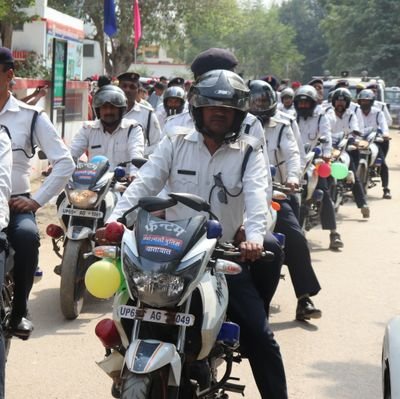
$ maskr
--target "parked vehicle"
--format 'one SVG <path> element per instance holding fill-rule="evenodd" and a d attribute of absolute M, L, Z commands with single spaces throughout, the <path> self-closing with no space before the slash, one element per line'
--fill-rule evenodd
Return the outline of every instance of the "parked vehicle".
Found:
<path fill-rule="evenodd" d="M 95 258 L 83 258 L 83 254 L 92 251 L 95 245 L 94 236 L 96 229 L 102 226 L 104 222 L 111 214 L 118 200 L 119 191 L 121 187 L 116 180 L 125 175 L 124 169 L 118 168 L 114 171 L 109 171 L 109 163 L 106 157 L 98 156 L 85 163 L 79 162 L 64 192 L 59 197 L 57 201 L 57 211 L 60 225 L 50 224 L 45 231 L 52 239 L 54 252 L 62 259 L 61 265 L 55 267 L 55 272 L 61 276 L 60 289 L 60 304 L 63 315 L 68 319 L 75 319 L 81 312 L 86 291 L 84 280 L 86 271 Z"/>
<path fill-rule="evenodd" d="M 392 126 L 396 126 L 400 127 L 400 87 L 391 87 L 385 89 L 385 100 L 389 109 L 393 122 Z"/>
<path fill-rule="evenodd" d="M 400 399 L 400 381 L 398 377 L 400 372 L 400 315 L 390 320 L 386 327 L 384 336 L 382 352 L 382 383 L 383 399 Z"/>
<path fill-rule="evenodd" d="M 114 298 L 113 319 L 99 321 L 96 332 L 106 349 L 105 358 L 97 364 L 113 379 L 112 395 L 120 399 L 170 398 L 226 398 L 229 391 L 243 394 L 244 386 L 230 380 L 232 364 L 240 361 L 238 325 L 227 321 L 225 316 L 228 304 L 228 289 L 224 274 L 235 274 L 241 271 L 240 265 L 226 259 L 235 259 L 239 254 L 232 247 L 218 242 L 222 230 L 217 218 L 213 215 L 207 202 L 195 195 L 171 193 L 168 198 L 146 197 L 139 200 L 138 205 L 125 213 L 122 221 L 126 222 L 128 214 L 138 209 L 137 219 L 133 230 L 124 229 L 120 251 L 116 246 L 95 247 L 94 254 L 106 258 L 120 258 L 122 272 L 126 286 L 121 288 Z M 179 202 L 197 211 L 199 215 L 184 220 L 167 221 L 151 214 L 175 205 Z M 217 377 L 217 369 L 225 363 L 225 370 L 220 378 Z M 199 212 L 208 213 L 208 218 Z M 265 256 L 274 256 L 270 252 Z"/>

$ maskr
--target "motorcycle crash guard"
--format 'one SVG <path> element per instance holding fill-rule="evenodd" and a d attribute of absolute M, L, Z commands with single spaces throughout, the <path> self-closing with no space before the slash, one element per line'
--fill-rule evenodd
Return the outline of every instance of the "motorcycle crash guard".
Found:
<path fill-rule="evenodd" d="M 82 226 L 70 226 L 67 231 L 66 235 L 68 239 L 73 240 L 82 240 L 88 238 L 93 234 L 93 230 L 90 228 Z"/>
<path fill-rule="evenodd" d="M 176 349 L 175 345 L 155 340 L 143 340 L 137 339 L 132 341 L 125 355 L 125 364 L 129 371 L 138 374 L 147 374 L 160 369 L 169 363 L 171 366 L 171 370 L 169 374 L 169 380 L 168 384 L 171 386 L 179 386 L 181 374 L 181 359 Z"/>

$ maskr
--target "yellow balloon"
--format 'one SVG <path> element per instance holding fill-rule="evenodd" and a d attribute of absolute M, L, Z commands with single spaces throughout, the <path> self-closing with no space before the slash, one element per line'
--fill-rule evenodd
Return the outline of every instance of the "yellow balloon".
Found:
<path fill-rule="evenodd" d="M 91 265 L 88 269 L 85 275 L 85 284 L 87 289 L 90 294 L 98 298 L 106 299 L 110 297 L 115 294 L 121 283 L 120 273 L 117 268 L 112 262 L 105 260 L 99 260 Z"/>

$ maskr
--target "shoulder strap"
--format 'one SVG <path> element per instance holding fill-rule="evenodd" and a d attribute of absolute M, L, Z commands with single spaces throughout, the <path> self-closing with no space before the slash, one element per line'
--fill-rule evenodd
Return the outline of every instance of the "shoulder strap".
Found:
<path fill-rule="evenodd" d="M 132 124 L 130 125 L 128 130 L 127 137 L 129 139 L 131 132 L 133 129 L 134 128 L 140 125 L 137 123 L 136 124 Z"/>
<path fill-rule="evenodd" d="M 241 168 L 241 179 L 242 181 L 245 172 L 250 155 L 252 153 L 253 149 L 254 148 L 250 145 L 248 145 L 246 152 L 244 156 Z"/>
<path fill-rule="evenodd" d="M 376 114 L 376 123 L 377 127 L 379 124 L 379 120 L 378 119 L 379 115 L 381 112 L 382 111 L 378 111 Z"/>
<path fill-rule="evenodd" d="M 149 110 L 148 118 L 147 123 L 145 135 L 145 139 L 147 142 L 148 146 L 150 146 L 150 142 L 149 138 L 150 132 L 150 128 L 151 116 L 153 111 L 151 110 Z"/>
<path fill-rule="evenodd" d="M 244 129 L 244 133 L 247 134 L 249 134 L 251 126 L 250 124 L 246 124 Z"/>
<path fill-rule="evenodd" d="M 321 117 L 322 119 L 323 114 L 319 114 L 319 116 L 317 126 L 317 132 L 319 132 Z"/>
<path fill-rule="evenodd" d="M 32 119 L 30 131 L 31 149 L 31 156 L 28 158 L 32 158 L 35 154 L 36 153 L 36 149 L 33 142 L 33 135 L 37 119 L 39 112 L 35 110 Z M 42 112 L 41 110 L 40 114 Z"/>
<path fill-rule="evenodd" d="M 3 125 L 0 125 L 0 129 L 2 128 L 8 136 L 11 141 L 11 135 L 9 130 L 7 126 Z"/>
<path fill-rule="evenodd" d="M 283 132 L 283 131 L 285 127 L 285 126 L 283 123 L 282 125 L 279 132 L 277 144 L 277 149 L 280 149 L 280 145 Z"/>

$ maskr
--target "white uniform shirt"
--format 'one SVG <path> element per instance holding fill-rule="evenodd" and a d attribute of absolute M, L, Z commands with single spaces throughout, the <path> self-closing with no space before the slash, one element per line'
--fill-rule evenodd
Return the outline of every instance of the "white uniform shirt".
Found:
<path fill-rule="evenodd" d="M 299 183 L 300 169 L 300 157 L 299 148 L 288 120 L 279 119 L 273 116 L 264 128 L 269 159 L 277 169 L 277 173 L 274 179 L 278 182 L 284 184 L 288 182 L 297 184 Z"/>
<path fill-rule="evenodd" d="M 264 132 L 261 122 L 253 115 L 248 112 L 241 126 L 241 134 L 247 134 L 256 138 L 263 143 L 262 144 L 263 149 L 266 148 Z M 194 123 L 190 114 L 189 111 L 185 111 L 178 115 L 169 117 L 166 121 L 164 128 L 164 133 L 169 135 L 174 133 L 174 130 L 179 127 L 183 127 L 188 129 L 190 131 L 194 129 Z M 270 164 L 267 151 L 263 150 L 264 157 L 267 167 L 267 171 L 269 182 L 268 196 L 268 200 L 271 201 L 272 199 L 272 179 L 269 167 Z"/>
<path fill-rule="evenodd" d="M 223 235 L 222 240 L 232 240 L 237 230 L 244 222 L 246 233 L 247 240 L 262 244 L 267 227 L 267 216 L 268 208 L 266 199 L 268 186 L 268 178 L 263 156 L 260 146 L 254 145 L 258 140 L 245 135 L 233 144 L 223 144 L 212 156 L 204 143 L 203 136 L 193 129 L 190 134 L 175 134 L 166 136 L 150 157 L 148 162 L 139 170 L 138 176 L 125 192 L 122 198 L 117 205 L 107 223 L 116 220 L 127 210 L 136 204 L 140 197 L 152 195 L 157 195 L 167 182 L 171 191 L 195 194 L 210 202 L 212 211 L 219 219 L 223 228 Z M 168 220 L 176 220 L 193 216 L 196 212 L 185 206 L 180 204 L 166 210 Z M 218 192 L 221 188 L 215 187 L 214 176 L 220 173 L 223 183 L 229 193 L 238 196 L 234 197 L 228 196 L 228 204 L 221 203 L 218 198 Z M 254 149 L 250 154 L 242 180 L 241 175 L 242 163 L 250 142 Z M 246 208 L 246 220 L 244 221 L 244 214 Z"/>
<path fill-rule="evenodd" d="M 135 102 L 134 106 L 124 115 L 124 119 L 132 119 L 137 122 L 142 126 L 144 138 L 145 145 L 144 154 L 147 158 L 154 150 L 160 141 L 161 137 L 161 130 L 159 122 L 155 114 L 154 110 L 142 105 Z"/>
<path fill-rule="evenodd" d="M 376 129 L 380 129 L 384 135 L 389 135 L 389 129 L 385 118 L 383 112 L 374 106 L 373 106 L 367 116 L 362 111 L 362 115 L 365 129 L 370 128 Z"/>
<path fill-rule="evenodd" d="M 12 141 L 13 161 L 12 180 L 12 194 L 15 195 L 30 193 L 31 189 L 30 184 L 30 160 L 21 149 L 31 156 L 31 125 L 34 111 L 40 109 L 28 105 L 16 99 L 11 94 L 9 99 L 0 112 L 0 124 L 5 125 L 8 129 L 11 135 Z M 32 194 L 32 199 L 36 201 L 41 206 L 45 204 L 53 197 L 59 194 L 66 184 L 74 170 L 75 166 L 69 151 L 58 135 L 54 126 L 50 121 L 46 114 L 40 113 L 37 118 L 33 135 L 33 144 L 39 146 L 44 152 L 53 168 L 51 173 L 45 180 L 36 193 Z"/>
<path fill-rule="evenodd" d="M 85 122 L 83 126 L 78 133 L 72 140 L 70 148 L 73 158 L 77 160 L 86 151 L 88 151 L 88 157 L 90 160 L 93 156 L 100 155 L 106 156 L 110 163 L 110 166 L 113 170 L 119 163 L 126 162 L 138 157 L 143 157 L 144 153 L 144 140 L 142 128 L 134 121 L 123 118 L 120 124 L 115 131 L 111 134 L 105 131 L 100 120 L 91 121 Z M 129 170 L 131 175 L 135 175 L 136 169 L 132 164 Z"/>
<path fill-rule="evenodd" d="M 358 121 L 359 130 L 361 133 L 364 129 L 364 120 L 362 114 L 361 108 L 360 107 L 357 103 L 351 102 L 349 107 L 350 111 L 354 112 L 356 116 Z"/>
<path fill-rule="evenodd" d="M 322 108 L 317 107 L 312 116 L 306 118 L 298 116 L 297 119 L 303 145 L 310 144 L 312 149 L 316 146 L 320 137 L 325 137 L 327 142 L 322 144 L 322 153 L 323 157 L 329 158 L 331 157 L 332 147 L 331 131 L 330 130 L 329 122 Z"/>
<path fill-rule="evenodd" d="M 283 103 L 278 103 L 277 108 L 277 109 L 283 113 L 288 114 L 293 117 L 296 117 L 296 111 L 293 104 L 288 108 L 285 107 Z"/>
<path fill-rule="evenodd" d="M 382 111 L 386 120 L 388 127 L 390 127 L 393 123 L 393 121 L 387 106 L 386 103 L 376 100 L 374 102 L 374 107 L 375 107 Z"/>
<path fill-rule="evenodd" d="M 295 116 L 291 116 L 290 114 L 282 112 L 278 110 L 275 116 L 280 119 L 288 120 L 290 122 L 290 126 L 293 132 L 293 134 L 298 146 L 300 157 L 300 170 L 301 176 L 306 163 L 306 156 L 303 142 L 301 136 L 298 124 Z"/>
<path fill-rule="evenodd" d="M 172 118 L 176 115 L 172 115 L 168 116 L 167 114 L 163 103 L 160 103 L 155 110 L 157 118 L 159 122 L 162 133 L 162 138 L 164 135 L 164 128 L 167 118 Z M 185 100 L 183 111 L 181 112 L 188 112 L 188 104 Z"/>
<path fill-rule="evenodd" d="M 9 207 L 8 203 L 11 193 L 11 176 L 12 160 L 11 141 L 4 129 L 0 129 L 0 231 L 7 227 L 9 222 Z"/>
<path fill-rule="evenodd" d="M 326 114 L 328 118 L 330 125 L 332 137 L 337 133 L 343 132 L 348 133 L 355 131 L 360 132 L 360 129 L 358 124 L 358 120 L 354 112 L 347 108 L 341 117 L 336 114 L 334 108 L 331 108 Z"/>

